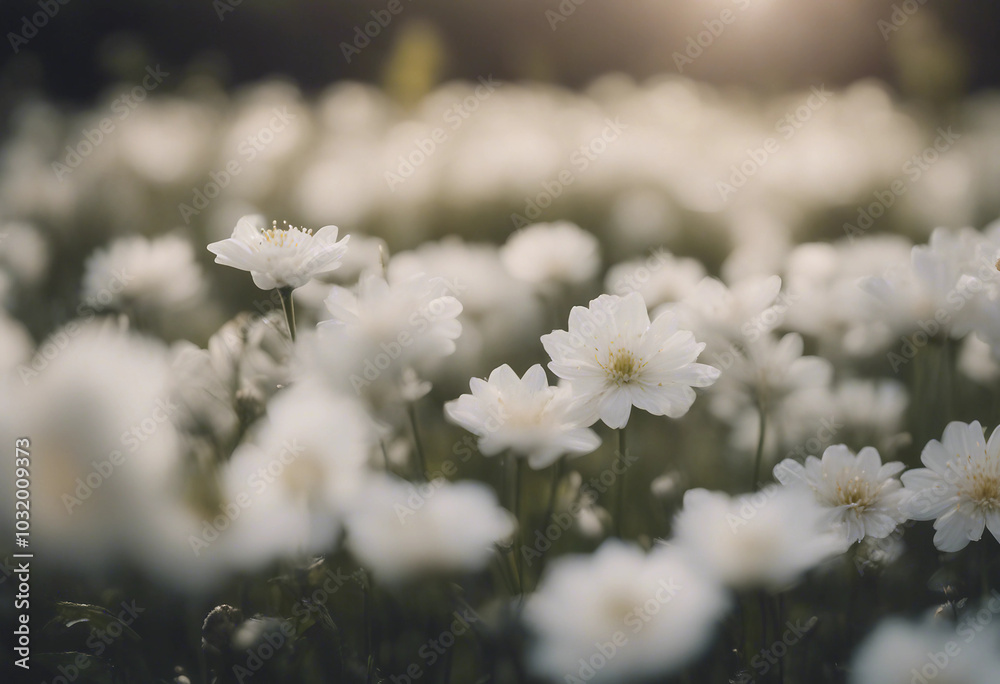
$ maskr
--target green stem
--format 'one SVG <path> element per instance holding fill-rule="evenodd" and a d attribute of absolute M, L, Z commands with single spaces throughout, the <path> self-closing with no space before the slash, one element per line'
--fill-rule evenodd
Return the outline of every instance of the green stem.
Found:
<path fill-rule="evenodd" d="M 523 522 L 521 512 L 521 497 L 523 485 L 523 472 L 525 468 L 525 459 L 515 457 L 514 486 L 512 511 L 516 519 L 517 527 L 515 534 L 515 544 L 514 549 L 519 591 L 523 595 L 525 591 L 525 578 L 524 574 L 522 546 L 523 540 Z"/>
<path fill-rule="evenodd" d="M 566 459 L 561 456 L 556 462 L 553 468 L 554 472 L 547 504 L 547 508 L 541 529 L 544 536 L 553 518 L 559 485 L 564 475 L 566 463 Z M 543 551 L 539 559 L 539 567 L 535 577 L 535 586 L 537 587 L 544 569 L 546 560 L 546 555 Z"/>
<path fill-rule="evenodd" d="M 625 483 L 627 468 L 622 468 L 622 472 L 619 476 L 615 508 L 614 523 L 617 536 L 624 538 L 624 501 L 626 493 Z M 618 435 L 618 457 L 622 459 L 624 463 L 628 464 L 627 455 L 627 441 L 626 432 L 627 426 L 617 429 Z"/>
<path fill-rule="evenodd" d="M 426 481 L 427 475 L 426 462 L 422 444 L 419 433 L 416 411 L 416 406 L 415 402 L 410 402 L 407 407 L 414 445 L 415 461 L 417 471 L 416 477 L 418 481 Z"/>
<path fill-rule="evenodd" d="M 760 473 L 762 465 L 765 445 L 766 433 L 766 408 L 763 399 L 758 400 L 759 420 L 759 433 L 753 475 L 751 490 L 755 492 L 758 488 L 760 480 Z"/>
<path fill-rule="evenodd" d="M 292 294 L 294 289 L 290 287 L 277 288 L 291 339 L 294 343 L 296 339 L 296 330 L 294 304 Z"/>

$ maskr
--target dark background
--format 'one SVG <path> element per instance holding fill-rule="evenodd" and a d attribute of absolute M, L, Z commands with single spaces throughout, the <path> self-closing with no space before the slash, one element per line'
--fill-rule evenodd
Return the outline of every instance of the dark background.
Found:
<path fill-rule="evenodd" d="M 949 95 L 995 87 L 1000 81 L 1000 51 L 996 50 L 1000 5 L 992 0 L 909 0 L 918 10 L 899 31 L 884 39 L 876 22 L 892 14 L 894 0 L 749 0 L 749 9 L 741 11 L 737 0 L 586 0 L 553 31 L 545 11 L 558 11 L 559 0 L 400 0 L 405 9 L 349 64 L 341 53 L 340 42 L 352 40 L 355 27 L 371 20 L 370 11 L 385 9 L 388 0 L 115 0 L 99 3 L 71 0 L 15 55 L 7 33 L 20 33 L 24 18 L 39 11 L 38 1 L 6 0 L 0 3 L 4 40 L 0 48 L 0 91 L 4 112 L 27 94 L 43 94 L 49 99 L 83 107 L 120 79 L 128 79 L 151 63 L 207 76 L 228 87 L 270 76 L 286 76 L 310 92 L 342 78 L 380 83 L 393 56 L 406 60 L 399 52 L 403 37 L 421 30 L 439 49 L 437 81 L 490 74 L 505 80 L 534 79 L 578 87 L 609 71 L 620 71 L 640 79 L 659 72 L 677 72 L 672 55 L 724 8 L 754 17 L 735 22 L 685 74 L 714 83 L 738 84 L 770 92 L 822 81 L 834 87 L 873 75 L 906 92 L 913 72 L 925 71 L 919 58 L 901 63 L 899 51 L 936 51 L 933 70 L 940 69 L 942 53 L 950 58 Z M 240 2 L 228 12 L 218 10 L 230 2 Z"/>

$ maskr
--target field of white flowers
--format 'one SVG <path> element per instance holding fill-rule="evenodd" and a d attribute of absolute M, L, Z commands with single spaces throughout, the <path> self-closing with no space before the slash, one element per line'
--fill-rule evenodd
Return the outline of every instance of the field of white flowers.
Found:
<path fill-rule="evenodd" d="M 376 86 L 342 81 L 314 94 L 277 79 L 228 91 L 155 65 L 141 82 L 79 112 L 36 97 L 18 105 L 0 147 L 0 442 L 3 448 L 1 618 L 33 682 L 129 684 L 607 682 L 877 684 L 1000 683 L 1000 96 L 985 92 L 936 108 L 907 99 L 875 80 L 765 95 L 670 75 L 641 80 L 609 74 L 580 89 L 483 77 L 436 86 L 407 108 Z"/>

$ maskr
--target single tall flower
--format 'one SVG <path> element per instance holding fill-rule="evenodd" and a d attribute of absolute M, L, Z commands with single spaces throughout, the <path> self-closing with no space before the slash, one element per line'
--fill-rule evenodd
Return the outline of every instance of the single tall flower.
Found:
<path fill-rule="evenodd" d="M 921 460 L 926 467 L 907 471 L 901 478 L 908 496 L 903 509 L 915 520 L 935 520 L 934 544 L 941 551 L 954 552 L 966 547 L 970 541 L 979 541 L 986 528 L 1000 541 L 1000 430 L 995 429 L 987 442 L 979 421 L 968 424 L 955 421 L 947 424 L 941 441 L 931 440 L 922 451 Z"/>
<path fill-rule="evenodd" d="M 626 426 L 633 405 L 654 415 L 664 415 L 674 418 L 682 416 L 689 410 L 695 398 L 693 387 L 705 387 L 714 383 L 720 372 L 717 368 L 694 362 L 706 345 L 696 342 L 692 332 L 678 330 L 674 314 L 666 311 L 650 323 L 644 300 L 638 292 L 625 296 L 603 295 L 591 301 L 589 307 L 573 307 L 569 317 L 569 331 L 557 330 L 541 337 L 542 344 L 552 360 L 548 365 L 555 375 L 569 381 L 574 395 L 589 414 L 591 424 L 599 418 L 614 429 Z"/>
<path fill-rule="evenodd" d="M 530 468 L 539 469 L 549 466 L 564 454 L 581 455 L 594 451 L 602 442 L 594 431 L 581 425 L 572 411 L 572 397 L 569 388 L 549 386 L 545 372 L 541 365 L 535 364 L 520 378 L 505 364 L 492 371 L 487 381 L 477 378 L 470 380 L 471 392 L 445 404 L 445 413 L 450 420 L 477 435 L 481 452 L 486 455 L 494 455 L 508 448 L 527 457 Z"/>
<path fill-rule="evenodd" d="M 257 287 L 266 290 L 300 287 L 316 277 L 337 269 L 346 250 L 349 235 L 338 241 L 338 227 L 326 225 L 314 234 L 310 230 L 291 226 L 284 222 L 280 228 L 275 221 L 270 229 L 262 229 L 263 218 L 259 216 L 244 216 L 238 221 L 231 238 L 208 245 L 208 249 L 216 255 L 216 263 L 250 272 Z"/>
<path fill-rule="evenodd" d="M 866 537 L 881 539 L 889 536 L 908 517 L 899 509 L 904 497 L 900 483 L 896 476 L 905 468 L 901 462 L 894 462 L 883 465 L 878 451 L 872 447 L 863 448 L 856 456 L 845 446 L 841 444 L 828 447 L 823 453 L 822 460 L 810 455 L 803 465 L 792 459 L 785 459 L 774 468 L 775 478 L 785 486 L 811 492 L 819 504 L 826 512 L 830 523 L 843 529 L 850 544 L 860 541 Z"/>

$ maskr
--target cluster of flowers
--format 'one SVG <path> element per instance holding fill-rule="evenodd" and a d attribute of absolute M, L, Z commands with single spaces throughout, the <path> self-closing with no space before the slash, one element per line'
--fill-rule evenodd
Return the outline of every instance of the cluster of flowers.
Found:
<path fill-rule="evenodd" d="M 515 233 L 501 249 L 446 240 L 392 256 L 373 239 L 340 238 L 334 225 L 311 231 L 247 215 L 229 238 L 208 245 L 219 263 L 246 271 L 269 297 L 223 326 L 203 349 L 189 342 L 166 343 L 136 333 L 204 288 L 190 245 L 178 237 L 121 239 L 90 257 L 83 280 L 85 313 L 36 349 L 13 320 L 0 338 L 14 353 L 0 393 L 0 437 L 30 434 L 46 458 L 37 460 L 33 516 L 45 552 L 81 570 L 104 573 L 126 559 L 166 583 L 202 591 L 235 572 L 259 569 L 276 559 L 326 553 L 341 543 L 379 582 L 396 586 L 428 575 L 482 571 L 519 536 L 517 500 L 505 510 L 493 489 L 479 481 L 434 478 L 421 443 L 417 404 L 432 386 L 484 360 L 481 348 L 512 320 L 521 324 L 597 277 L 602 258 L 597 238 L 571 223 L 535 224 Z M 753 275 L 727 283 L 708 276 L 700 262 L 663 252 L 609 269 L 603 294 L 569 311 L 568 326 L 540 336 L 556 386 L 539 364 L 518 375 L 507 363 L 469 384 L 472 391 L 444 404 L 446 418 L 477 436 L 479 452 L 538 470 L 599 450 L 598 421 L 617 432 L 622 457 L 633 409 L 675 420 L 689 414 L 701 387 L 712 419 L 731 426 L 727 465 L 741 472 L 753 465 L 756 490 L 764 454 L 804 440 L 828 416 L 831 440 L 841 430 L 872 440 L 856 454 L 843 444 L 774 465 L 775 483 L 744 495 L 690 488 L 673 518 L 672 535 L 650 549 L 611 536 L 590 555 L 555 557 L 519 615 L 534 639 L 528 664 L 543 677 L 612 680 L 677 671 L 703 652 L 732 603 L 732 591 L 784 591 L 855 544 L 888 539 L 906 520 L 934 520 L 936 549 L 956 553 L 989 532 L 1000 541 L 1000 432 L 987 439 L 979 422 L 953 422 L 922 450 L 923 469 L 882 461 L 880 450 L 894 449 L 908 393 L 898 382 L 850 377 L 858 361 L 885 352 L 888 365 L 913 357 L 892 347 L 897 339 L 919 346 L 962 340 L 962 372 L 983 383 L 999 377 L 1000 230 L 936 230 L 927 245 L 911 247 L 903 239 L 874 237 L 794 247 L 782 277 Z M 939 626 L 886 623 L 859 655 L 854 674 L 858 682 L 890 681 L 885 660 L 902 639 L 922 645 L 944 633 Z M 20 253 L 40 255 L 3 264 L 17 278 L 46 259 L 26 226 L 8 230 Z M 607 512 L 592 503 L 576 507 L 579 526 L 599 540 L 609 535 Z M 970 678 L 1000 665 L 987 648 L 964 652 Z M 824 342 L 824 357 L 804 355 L 804 334 Z M 526 593 L 525 573 L 517 569 L 518 593 Z M 897 665 L 907 677 L 912 663 L 902 658 Z M 613 524 L 622 533 L 621 500 Z"/>

